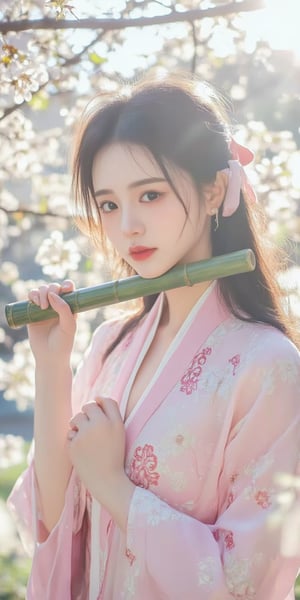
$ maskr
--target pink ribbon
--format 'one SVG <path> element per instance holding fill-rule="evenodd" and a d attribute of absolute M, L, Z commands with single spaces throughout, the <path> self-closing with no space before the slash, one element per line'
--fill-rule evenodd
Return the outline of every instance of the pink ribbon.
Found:
<path fill-rule="evenodd" d="M 246 147 L 239 144 L 233 139 L 232 139 L 229 146 L 233 159 L 228 161 L 229 168 L 222 170 L 228 174 L 228 186 L 223 204 L 222 217 L 230 217 L 238 208 L 240 201 L 240 191 L 242 190 L 246 200 L 252 204 L 257 202 L 256 194 L 246 175 L 243 166 L 249 164 L 253 159 L 254 155 L 252 151 Z"/>

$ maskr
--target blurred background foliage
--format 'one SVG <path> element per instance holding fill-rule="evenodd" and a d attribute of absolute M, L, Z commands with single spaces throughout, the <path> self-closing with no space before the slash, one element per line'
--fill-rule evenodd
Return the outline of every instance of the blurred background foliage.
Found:
<path fill-rule="evenodd" d="M 0 465 L 1 520 L 7 519 L 3 502 L 16 475 L 15 463 L 23 464 L 25 448 L 22 438 L 31 435 L 22 431 L 22 417 L 32 413 L 33 393 L 33 363 L 26 336 L 26 328 L 11 331 L 5 323 L 4 308 L 6 303 L 26 298 L 27 291 L 41 282 L 71 277 L 79 287 L 97 284 L 111 275 L 103 259 L 75 229 L 71 219 L 69 163 L 73 132 L 81 110 L 91 96 L 100 91 L 113 94 L 148 74 L 159 76 L 169 72 L 184 71 L 210 83 L 225 96 L 237 139 L 249 145 L 255 152 L 255 161 L 247 170 L 266 212 L 268 231 L 275 241 L 288 252 L 288 262 L 280 277 L 282 286 L 288 290 L 290 309 L 300 318 L 300 40 L 298 30 L 300 7 L 298 0 L 244 0 L 232 2 L 224 0 L 100 0 L 2 0 L 0 7 L 0 242 L 0 407 L 1 424 L 5 423 L 5 407 L 10 406 L 20 425 L 21 437 L 13 436 L 2 424 L 2 455 L 7 458 Z M 28 566 L 17 543 L 0 543 L 0 598 L 22 598 Z M 80 315 L 73 361 L 76 365 L 88 343 L 94 326 L 117 309 L 108 308 Z"/>

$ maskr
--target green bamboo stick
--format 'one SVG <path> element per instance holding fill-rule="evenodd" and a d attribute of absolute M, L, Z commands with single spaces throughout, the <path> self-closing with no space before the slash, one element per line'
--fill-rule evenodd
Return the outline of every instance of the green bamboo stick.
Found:
<path fill-rule="evenodd" d="M 209 259 L 183 265 L 177 265 L 166 273 L 156 278 L 146 279 L 139 276 L 134 276 L 124 279 L 103 283 L 94 287 L 81 288 L 61 296 L 69 305 L 73 313 L 77 313 L 104 306 L 158 293 L 170 289 L 186 286 L 190 286 L 205 281 L 209 281 L 246 272 L 253 271 L 256 263 L 253 251 L 249 249 L 245 249 Z M 52 308 L 43 309 L 29 301 L 9 303 L 5 308 L 5 312 L 8 325 L 13 329 L 27 324 L 48 320 L 58 315 Z"/>

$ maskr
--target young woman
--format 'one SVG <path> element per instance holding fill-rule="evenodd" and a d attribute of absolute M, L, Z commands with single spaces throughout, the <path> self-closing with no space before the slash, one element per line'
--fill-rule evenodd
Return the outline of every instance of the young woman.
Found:
<path fill-rule="evenodd" d="M 234 141 L 220 103 L 206 86 L 173 80 L 139 85 L 129 96 L 104 103 L 101 95 L 90 104 L 83 118 L 76 143 L 73 167 L 74 198 L 79 225 L 99 243 L 109 242 L 127 274 L 137 273 L 146 279 L 159 276 L 174 266 L 245 248 L 253 248 L 258 264 L 254 272 L 169 291 L 144 299 L 141 311 L 133 318 L 106 321 L 97 330 L 72 384 L 70 362 L 76 322 L 60 293 L 72 290 L 72 282 L 53 283 L 31 291 L 30 299 L 45 309 L 49 304 L 58 312 L 58 319 L 29 326 L 29 338 L 36 362 L 35 444 L 33 461 L 11 494 L 10 503 L 34 545 L 32 572 L 28 586 L 28 600 L 123 599 L 146 600 L 291 600 L 300 559 L 286 552 L 289 518 L 278 518 L 282 488 L 280 475 L 295 476 L 299 467 L 299 407 L 300 361 L 266 247 L 258 232 L 258 210 L 255 196 L 242 167 L 252 159 L 252 153 Z"/>

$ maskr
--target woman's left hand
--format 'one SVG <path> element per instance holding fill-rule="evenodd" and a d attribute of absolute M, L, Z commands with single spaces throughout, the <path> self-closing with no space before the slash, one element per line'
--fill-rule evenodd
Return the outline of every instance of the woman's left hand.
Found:
<path fill-rule="evenodd" d="M 70 420 L 70 429 L 68 436 L 69 455 L 75 470 L 83 483 L 92 495 L 96 499 L 116 518 L 122 528 L 126 525 L 129 502 L 135 486 L 127 477 L 124 470 L 125 440 L 125 429 L 117 403 L 111 399 L 102 397 L 83 405 L 81 411 Z"/>

